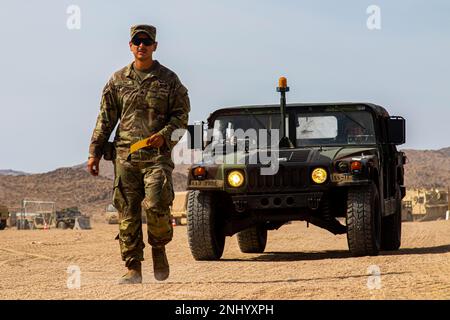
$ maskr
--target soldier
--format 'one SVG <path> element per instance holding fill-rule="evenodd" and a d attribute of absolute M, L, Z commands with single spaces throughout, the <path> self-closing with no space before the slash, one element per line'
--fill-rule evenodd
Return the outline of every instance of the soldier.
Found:
<path fill-rule="evenodd" d="M 119 213 L 119 232 L 118 237 L 122 258 L 129 271 L 119 280 L 119 284 L 142 283 L 141 263 L 144 259 L 143 250 L 145 246 L 143 240 L 141 214 L 142 207 L 147 215 L 148 240 L 152 248 L 153 265 L 155 279 L 162 281 L 169 277 L 169 266 L 165 251 L 165 245 L 172 240 L 173 229 L 170 219 L 170 206 L 174 198 L 172 175 L 174 164 L 171 158 L 171 151 L 176 142 L 171 140 L 171 134 L 176 129 L 183 129 L 187 127 L 190 105 L 187 90 L 182 84 L 176 74 L 153 59 L 153 54 L 157 47 L 155 27 L 148 25 L 137 25 L 131 27 L 130 49 L 134 56 L 134 62 L 114 73 L 104 88 L 101 101 L 100 111 L 92 137 L 89 151 L 88 170 L 94 176 L 99 175 L 99 162 L 107 147 L 109 136 L 120 119 L 113 144 L 115 176 L 113 195 L 113 202 Z"/>

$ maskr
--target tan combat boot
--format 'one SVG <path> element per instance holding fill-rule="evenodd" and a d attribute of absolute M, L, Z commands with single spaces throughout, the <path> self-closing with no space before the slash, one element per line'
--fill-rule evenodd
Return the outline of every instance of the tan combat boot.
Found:
<path fill-rule="evenodd" d="M 135 284 L 142 283 L 142 275 L 141 262 L 139 261 L 133 260 L 128 267 L 128 272 L 119 279 L 118 284 Z"/>
<path fill-rule="evenodd" d="M 161 281 L 165 280 L 168 278 L 169 274 L 169 266 L 164 246 L 160 247 L 152 247 L 152 254 L 153 262 L 154 276 L 156 280 Z"/>

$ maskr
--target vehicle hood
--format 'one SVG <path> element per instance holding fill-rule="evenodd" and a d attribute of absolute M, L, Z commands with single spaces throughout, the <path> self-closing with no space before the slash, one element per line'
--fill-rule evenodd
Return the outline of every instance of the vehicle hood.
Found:
<path fill-rule="evenodd" d="M 227 154 L 221 158 L 219 157 L 221 160 L 217 162 L 217 158 L 210 158 L 206 157 L 203 162 L 206 164 L 222 163 L 233 164 L 257 164 L 261 162 L 260 159 L 277 159 L 281 162 L 286 162 L 290 163 L 295 162 L 299 163 L 312 162 L 316 163 L 318 162 L 325 163 L 348 157 L 357 156 L 366 156 L 376 154 L 376 148 L 372 147 L 348 146 L 339 146 L 335 147 L 307 147 L 290 149 L 270 150 L 251 150 L 248 152 L 243 152 L 241 151 Z"/>

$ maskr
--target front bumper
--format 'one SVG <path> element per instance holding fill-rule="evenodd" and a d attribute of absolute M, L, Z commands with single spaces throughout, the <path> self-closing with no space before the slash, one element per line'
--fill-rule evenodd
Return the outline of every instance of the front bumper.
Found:
<path fill-rule="evenodd" d="M 247 209 L 255 209 L 260 210 L 264 209 L 297 208 L 302 208 L 317 209 L 319 206 L 323 193 L 324 192 L 306 192 L 308 193 L 270 194 L 257 194 L 237 195 L 233 195 L 232 198 L 233 203 L 238 211 L 243 211 Z"/>

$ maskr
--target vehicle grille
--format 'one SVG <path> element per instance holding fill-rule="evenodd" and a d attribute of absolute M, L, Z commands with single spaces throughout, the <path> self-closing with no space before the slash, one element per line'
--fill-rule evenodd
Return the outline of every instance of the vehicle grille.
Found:
<path fill-rule="evenodd" d="M 255 166 L 255 167 L 247 167 L 248 179 L 248 185 L 247 183 L 248 192 L 286 191 L 294 189 L 299 189 L 308 185 L 308 176 L 306 167 L 298 167 L 280 166 L 278 172 L 274 175 L 261 175 L 260 168 Z"/>

